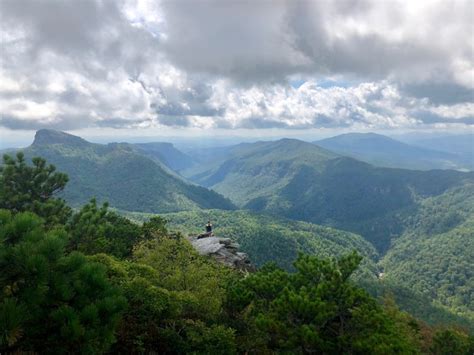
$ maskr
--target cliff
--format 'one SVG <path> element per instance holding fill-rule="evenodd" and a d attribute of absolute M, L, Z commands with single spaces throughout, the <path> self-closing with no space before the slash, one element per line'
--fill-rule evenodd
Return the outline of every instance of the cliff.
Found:
<path fill-rule="evenodd" d="M 214 237 L 209 237 L 198 239 L 198 236 L 190 236 L 189 240 L 193 246 L 198 252 L 200 255 L 204 255 L 212 257 L 219 262 L 227 266 L 235 268 L 244 271 L 252 271 L 255 269 L 249 259 L 247 254 L 239 251 L 239 244 L 233 241 L 229 238 Z"/>

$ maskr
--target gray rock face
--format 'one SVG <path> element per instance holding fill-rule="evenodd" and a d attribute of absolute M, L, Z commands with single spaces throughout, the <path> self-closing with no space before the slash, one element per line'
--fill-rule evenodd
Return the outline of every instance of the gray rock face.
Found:
<path fill-rule="evenodd" d="M 229 238 L 209 237 L 198 239 L 197 236 L 190 236 L 189 240 L 193 246 L 198 252 L 200 255 L 204 255 L 212 257 L 223 264 L 240 270 L 249 271 L 255 270 L 246 253 L 238 251 L 240 245 Z"/>

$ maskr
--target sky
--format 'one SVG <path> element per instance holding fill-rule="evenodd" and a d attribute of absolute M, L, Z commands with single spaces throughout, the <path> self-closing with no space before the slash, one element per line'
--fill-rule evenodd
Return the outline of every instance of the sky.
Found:
<path fill-rule="evenodd" d="M 318 0 L 311 1 L 207 0 L 186 1 L 116 0 L 0 0 L 0 140 L 6 145 L 22 145 L 40 128 L 58 129 L 90 137 L 237 135 L 250 136 L 329 134 L 352 131 L 403 132 L 474 132 L 474 1 Z"/>

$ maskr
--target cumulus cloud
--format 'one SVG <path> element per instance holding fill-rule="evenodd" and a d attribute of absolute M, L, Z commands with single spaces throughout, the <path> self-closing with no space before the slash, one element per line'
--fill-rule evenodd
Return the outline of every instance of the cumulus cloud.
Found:
<path fill-rule="evenodd" d="M 0 126 L 12 129 L 36 129 L 45 127 L 70 130 L 92 127 L 133 128 L 168 127 L 219 128 L 271 128 L 348 127 L 365 129 L 392 128 L 420 128 L 440 125 L 457 127 L 473 125 L 474 68 L 472 42 L 474 4 L 470 1 L 386 1 L 364 0 L 318 1 L 203 1 L 103 0 L 59 1 L 3 0 L 0 4 L 1 51 L 0 56 Z"/>

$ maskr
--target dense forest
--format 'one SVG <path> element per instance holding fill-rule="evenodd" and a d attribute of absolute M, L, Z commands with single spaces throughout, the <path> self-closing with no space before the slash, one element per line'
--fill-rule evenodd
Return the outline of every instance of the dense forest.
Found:
<path fill-rule="evenodd" d="M 387 281 L 396 280 L 396 282 L 435 300 L 439 304 L 447 307 L 455 313 L 465 316 L 474 321 L 474 240 L 473 236 L 474 226 L 474 190 L 472 186 L 464 186 L 450 191 L 440 196 L 430 198 L 423 201 L 417 213 L 406 220 L 407 228 L 403 235 L 398 239 L 384 257 L 381 263 L 387 274 Z"/>
<path fill-rule="evenodd" d="M 124 143 L 113 143 L 105 145 L 91 143 L 79 137 L 62 132 L 51 130 L 40 130 L 36 134 L 33 144 L 24 150 L 25 158 L 31 158 L 38 156 L 43 157 L 60 168 L 69 175 L 71 181 L 61 195 L 74 207 L 78 207 L 87 202 L 90 196 L 95 196 L 99 202 L 108 202 L 115 207 L 127 210 L 147 212 L 159 211 L 164 212 L 171 212 L 204 208 L 233 209 L 233 205 L 230 201 L 215 192 L 202 187 L 187 183 L 171 171 L 166 164 L 166 160 L 160 161 L 160 156 L 156 151 L 160 148 L 155 145 L 135 145 Z"/>
<path fill-rule="evenodd" d="M 191 179 L 222 194 L 232 200 L 238 207 L 285 217 L 324 225 L 353 232 L 361 235 L 375 246 L 383 254 L 390 248 L 392 241 L 404 233 L 406 219 L 418 210 L 420 200 L 444 194 L 451 189 L 463 186 L 472 186 L 474 179 L 474 173 L 449 170 L 439 170 L 421 171 L 378 167 L 347 157 L 338 155 L 309 143 L 292 139 L 284 139 L 271 142 L 260 142 L 236 146 L 223 157 L 208 165 L 203 165 L 200 169 L 194 168 L 185 172 Z"/>
<path fill-rule="evenodd" d="M 474 338 L 460 327 L 432 327 L 399 309 L 390 296 L 378 301 L 356 284 L 352 277 L 361 263 L 363 252 L 347 251 L 363 245 L 364 241 L 355 237 L 342 248 L 339 241 L 345 237 L 330 229 L 307 224 L 297 225 L 299 232 L 290 232 L 297 226 L 277 221 L 275 230 L 281 229 L 279 240 L 296 243 L 307 235 L 308 241 L 294 250 L 301 251 L 315 243 L 309 235 L 333 242 L 338 258 L 332 256 L 330 246 L 325 256 L 297 253 L 290 272 L 273 263 L 266 264 L 250 274 L 226 267 L 212 259 L 200 256 L 193 248 L 182 233 L 172 231 L 163 217 L 155 216 L 139 224 L 110 210 L 106 204 L 100 205 L 93 199 L 78 209 L 72 209 L 59 196 L 70 178 L 41 158 L 34 158 L 31 165 L 20 152 L 16 157 L 6 156 L 0 172 L 0 322 L 0 352 L 74 353 L 100 353 L 111 352 L 134 353 L 200 353 L 205 354 L 266 353 L 441 354 L 471 354 L 474 349 Z M 197 216 L 183 214 L 174 220 L 189 218 L 190 233 Z M 249 222 L 247 238 L 258 237 L 259 230 L 252 230 Z M 370 259 L 372 252 L 365 251 L 364 258 Z M 260 223 L 256 216 L 253 223 Z M 227 222 L 223 219 L 223 231 Z"/>
<path fill-rule="evenodd" d="M 469 216 L 470 200 L 463 197 L 465 188 L 443 196 L 444 204 L 436 198 L 438 214 L 423 210 L 408 221 L 411 227 L 399 244 L 385 256 L 378 253 L 371 244 L 359 235 L 318 225 L 239 210 L 233 211 L 210 210 L 174 213 L 160 215 L 167 220 L 171 229 L 180 231 L 184 234 L 197 234 L 201 232 L 203 221 L 210 219 L 214 221 L 214 230 L 216 235 L 230 237 L 240 244 L 242 251 L 246 252 L 258 267 L 270 261 L 289 271 L 294 271 L 293 262 L 299 252 L 323 257 L 340 256 L 355 249 L 364 258 L 352 278 L 358 284 L 375 296 L 380 297 L 389 294 L 395 298 L 400 308 L 431 324 L 447 324 L 460 325 L 474 331 L 474 322 L 471 316 L 473 307 L 468 300 L 472 288 L 470 273 L 472 250 L 469 246 L 472 240 L 469 234 L 472 228 L 464 228 L 464 239 L 460 238 L 451 239 L 448 234 L 437 247 L 438 254 L 434 254 L 436 263 L 431 259 L 433 248 L 426 248 L 413 237 L 416 221 L 423 221 L 425 226 L 433 223 L 445 229 L 457 228 L 457 224 L 448 224 L 446 219 L 442 219 L 441 212 L 449 214 L 456 208 L 461 214 L 464 205 L 464 215 Z M 460 298 L 458 309 L 451 304 L 443 301 L 443 294 L 449 289 L 445 285 L 449 285 L 451 297 L 462 294 L 468 299 Z M 136 221 L 145 221 L 152 217 L 152 214 L 119 212 Z M 418 266 L 419 255 L 409 253 L 416 248 L 423 252 L 425 256 L 422 267 Z M 457 206 L 447 205 L 449 195 L 456 196 Z M 451 265 L 444 272 L 440 272 L 440 265 Z M 410 268 L 406 267 L 405 262 L 410 257 Z M 430 292 L 424 289 L 429 285 Z M 398 255 L 394 261 L 392 255 Z M 431 243 L 440 242 L 433 239 Z M 424 281 L 417 280 L 422 276 Z"/>
<path fill-rule="evenodd" d="M 184 234 L 198 235 L 202 230 L 203 221 L 212 220 L 213 222 L 215 235 L 228 237 L 238 242 L 242 250 L 248 254 L 253 264 L 259 267 L 269 262 L 275 263 L 287 271 L 294 270 L 293 263 L 299 252 L 325 257 L 341 256 L 354 250 L 358 252 L 363 258 L 357 274 L 365 279 L 374 279 L 379 272 L 376 263 L 378 259 L 378 254 L 371 244 L 358 235 L 348 232 L 304 222 L 291 220 L 244 211 L 202 210 L 198 211 L 182 212 L 159 215 L 166 219 L 169 227 Z M 154 215 L 138 213 L 124 213 L 130 218 L 137 221 L 145 221 Z"/>

